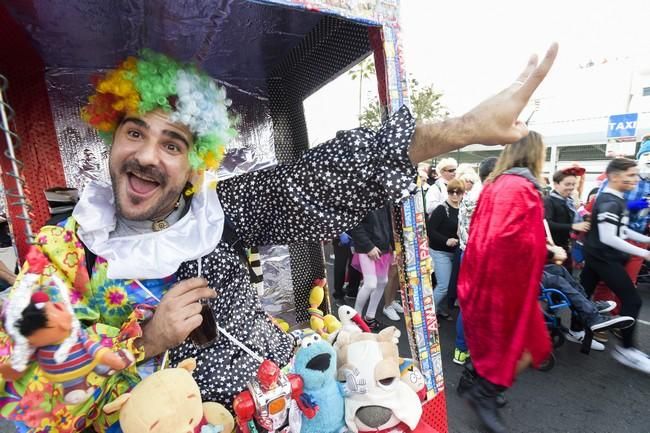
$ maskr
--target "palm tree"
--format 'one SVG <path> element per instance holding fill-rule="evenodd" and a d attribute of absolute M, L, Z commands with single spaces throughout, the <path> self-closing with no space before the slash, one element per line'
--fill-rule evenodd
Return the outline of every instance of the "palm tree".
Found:
<path fill-rule="evenodd" d="M 376 73 L 373 56 L 368 56 L 358 64 L 354 67 L 348 71 L 348 75 L 350 76 L 352 80 L 359 80 L 359 118 L 361 118 L 363 111 L 363 80 L 368 79 Z"/>

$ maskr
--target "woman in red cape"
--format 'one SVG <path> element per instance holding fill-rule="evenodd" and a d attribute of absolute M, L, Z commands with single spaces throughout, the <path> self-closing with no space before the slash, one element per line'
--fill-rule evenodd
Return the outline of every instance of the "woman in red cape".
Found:
<path fill-rule="evenodd" d="M 511 386 L 517 373 L 532 362 L 534 366 L 547 359 L 552 349 L 550 340 L 538 302 L 541 276 L 547 255 L 545 231 L 543 224 L 543 204 L 538 180 L 546 153 L 540 134 L 531 131 L 527 137 L 505 147 L 480 197 L 470 225 L 468 244 L 462 262 L 458 285 L 458 293 L 464 324 L 465 336 L 473 365 L 464 375 L 458 390 L 470 403 L 488 429 L 493 432 L 506 431 L 496 411 L 496 394 Z"/>

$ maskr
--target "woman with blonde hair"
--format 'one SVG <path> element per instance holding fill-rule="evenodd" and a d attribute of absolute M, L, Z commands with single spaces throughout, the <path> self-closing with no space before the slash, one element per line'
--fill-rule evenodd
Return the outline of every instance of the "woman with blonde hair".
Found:
<path fill-rule="evenodd" d="M 460 164 L 456 172 L 456 177 L 465 183 L 465 193 L 467 194 L 471 192 L 475 186 L 481 186 L 481 181 L 478 175 L 472 166 L 473 165 L 462 163 L 464 164 Z"/>
<path fill-rule="evenodd" d="M 548 358 L 551 352 L 551 342 L 537 301 L 543 268 L 547 257 L 546 238 L 543 223 L 543 205 L 539 180 L 545 157 L 545 147 L 540 134 L 531 131 L 527 137 L 505 147 L 482 191 L 475 211 L 459 277 L 458 292 L 463 317 L 466 342 L 471 356 L 473 367 L 469 366 L 461 379 L 458 390 L 469 402 L 490 432 L 505 432 L 505 428 L 497 412 L 496 395 L 511 386 L 517 373 L 531 363 L 536 366 Z"/>
<path fill-rule="evenodd" d="M 445 202 L 447 198 L 447 185 L 449 181 L 455 178 L 458 165 L 456 160 L 453 158 L 443 158 L 438 163 L 435 170 L 438 177 L 436 181 L 428 190 L 425 198 L 426 214 L 430 215 L 437 207 Z"/>

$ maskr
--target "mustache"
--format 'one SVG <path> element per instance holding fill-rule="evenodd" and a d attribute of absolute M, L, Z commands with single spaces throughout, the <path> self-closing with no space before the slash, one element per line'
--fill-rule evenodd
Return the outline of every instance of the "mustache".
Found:
<path fill-rule="evenodd" d="M 165 187 L 167 183 L 168 176 L 161 170 L 154 166 L 148 165 L 144 165 L 140 164 L 136 159 L 132 159 L 125 162 L 122 166 L 120 170 L 120 174 L 127 174 L 131 173 L 142 176 L 155 181 L 161 185 L 159 186 Z"/>

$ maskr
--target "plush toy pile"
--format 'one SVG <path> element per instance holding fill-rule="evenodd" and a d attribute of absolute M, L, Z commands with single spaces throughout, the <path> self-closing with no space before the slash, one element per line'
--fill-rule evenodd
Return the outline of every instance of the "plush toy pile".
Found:
<path fill-rule="evenodd" d="M 234 421 L 232 416 L 222 405 L 212 402 L 202 403 L 200 389 L 192 377 L 192 372 L 196 366 L 194 359 L 187 359 L 179 364 L 177 368 L 171 368 L 160 370 L 144 379 L 129 393 L 123 394 L 115 400 L 104 407 L 104 412 L 109 413 L 119 411 L 119 422 L 123 433 L 139 433 L 144 432 L 167 433 L 231 433 L 234 428 Z"/>
<path fill-rule="evenodd" d="M 424 379 L 413 363 L 399 358 L 397 344 L 401 333 L 394 327 L 386 328 L 377 334 L 371 333 L 359 314 L 352 307 L 342 306 L 338 311 L 340 322 L 332 315 L 325 316 L 319 308 L 327 290 L 325 280 L 317 280 L 310 297 L 311 329 L 294 331 L 297 347 L 292 364 L 284 370 L 270 360 L 261 360 L 257 374 L 248 381 L 248 388 L 235 396 L 233 408 L 236 419 L 218 402 L 202 402 L 201 391 L 192 375 L 196 367 L 195 359 L 186 359 L 174 368 L 164 368 L 146 377 L 129 391 L 116 394 L 102 407 L 105 414 L 119 418 L 119 427 L 123 433 L 232 433 L 236 429 L 242 433 L 315 433 L 366 432 L 405 433 L 426 431 L 421 424 L 422 402 L 426 393 Z M 85 379 L 89 373 L 108 376 L 121 369 L 133 368 L 134 358 L 125 350 L 115 350 L 88 339 L 65 298 L 56 301 L 40 289 L 38 276 L 42 270 L 42 257 L 33 252 L 28 259 L 29 271 L 19 284 L 5 314 L 5 324 L 17 342 L 10 362 L 0 365 L 0 375 L 10 380 L 21 375 L 33 355 L 51 380 L 61 383 L 66 403 L 76 405 L 84 402 L 97 391 Z M 77 368 L 63 375 L 57 373 L 62 365 L 76 364 Z M 237 342 L 243 346 L 251 342 Z"/>

